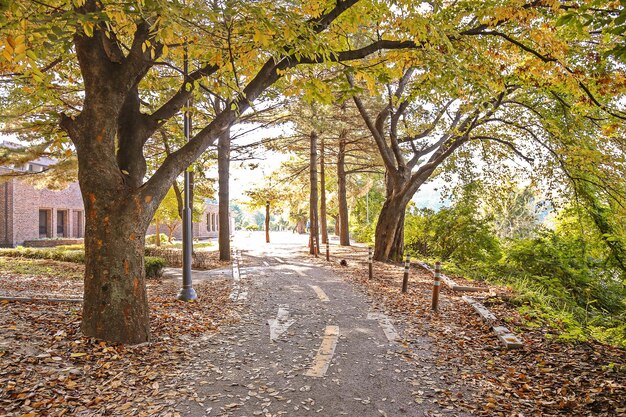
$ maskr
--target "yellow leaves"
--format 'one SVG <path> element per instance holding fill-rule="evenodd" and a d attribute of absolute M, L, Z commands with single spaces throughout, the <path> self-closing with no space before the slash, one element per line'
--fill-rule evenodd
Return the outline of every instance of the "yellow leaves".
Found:
<path fill-rule="evenodd" d="M 256 28 L 255 27 L 254 32 L 253 41 L 258 44 L 260 44 L 265 47 L 268 47 L 270 43 L 270 38 L 267 34 Z"/>
<path fill-rule="evenodd" d="M 70 356 L 72 358 L 82 357 L 87 355 L 87 353 L 82 352 L 79 352 L 75 353 L 71 353 Z"/>
<path fill-rule="evenodd" d="M 89 37 L 93 37 L 94 31 L 94 26 L 95 28 L 94 22 L 90 21 L 86 21 L 82 23 L 84 33 Z"/>

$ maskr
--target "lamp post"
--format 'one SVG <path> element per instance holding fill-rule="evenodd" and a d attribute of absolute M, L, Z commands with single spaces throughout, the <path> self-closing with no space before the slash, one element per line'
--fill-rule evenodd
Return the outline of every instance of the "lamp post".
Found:
<path fill-rule="evenodd" d="M 184 194 L 182 243 L 183 261 L 182 265 L 183 285 L 177 297 L 178 300 L 185 301 L 192 301 L 197 299 L 197 295 L 192 286 L 192 273 L 191 269 L 192 259 L 192 220 L 190 190 L 190 181 L 191 167 L 184 171 Z M 188 98 L 185 104 L 184 119 L 184 133 L 187 143 L 190 139 L 191 125 L 190 101 Z M 187 47 L 185 45 L 184 54 L 184 73 L 185 83 L 187 83 L 188 65 Z"/>

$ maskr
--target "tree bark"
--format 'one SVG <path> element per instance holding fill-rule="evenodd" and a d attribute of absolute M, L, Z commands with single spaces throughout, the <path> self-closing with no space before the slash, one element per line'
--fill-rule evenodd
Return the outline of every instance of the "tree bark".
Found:
<path fill-rule="evenodd" d="M 266 201 L 265 225 L 265 227 L 266 243 L 270 243 L 270 202 Z"/>
<path fill-rule="evenodd" d="M 155 220 L 155 234 L 156 232 L 155 239 L 155 243 L 157 247 L 160 247 L 161 245 L 160 232 L 160 222 L 159 217 L 156 217 Z"/>
<path fill-rule="evenodd" d="M 343 130 L 340 135 L 339 142 L 339 147 L 337 159 L 338 196 L 339 216 L 338 215 L 339 229 L 340 246 L 350 246 L 349 229 L 349 215 L 347 201 L 347 185 L 346 187 L 347 176 L 345 170 L 346 141 L 347 131 Z"/>
<path fill-rule="evenodd" d="M 387 200 L 383 206 L 378 221 L 375 232 L 375 240 L 374 259 L 379 260 L 386 260 L 401 261 L 404 249 L 404 226 L 405 212 L 407 204 L 400 203 L 392 200 Z"/>
<path fill-rule="evenodd" d="M 219 190 L 218 194 L 219 200 L 218 212 L 219 222 L 218 240 L 220 259 L 226 261 L 231 260 L 230 249 L 230 236 L 229 205 L 229 175 L 230 153 L 230 129 L 228 129 L 218 138 L 218 182 Z"/>
<path fill-rule="evenodd" d="M 122 193 L 104 193 L 100 190 L 92 190 L 91 181 L 81 181 L 81 189 L 84 193 L 86 213 L 84 298 L 82 325 L 82 330 L 85 336 L 128 344 L 136 344 L 148 341 L 150 336 L 149 323 L 149 314 L 145 282 L 144 255 L 145 234 L 153 213 L 145 208 L 139 195 L 131 196 L 132 204 L 127 204 L 128 196 Z"/>
<path fill-rule="evenodd" d="M 320 213 L 320 224 L 321 240 L 322 244 L 328 243 L 327 213 L 326 191 L 325 176 L 325 147 L 324 138 L 322 138 L 320 145 Z"/>
<path fill-rule="evenodd" d="M 295 231 L 299 234 L 305 234 L 306 232 L 305 226 L 306 220 L 302 219 L 300 220 L 298 220 L 295 227 Z"/>
<path fill-rule="evenodd" d="M 316 132 L 314 130 L 310 135 L 310 240 L 310 253 L 317 257 L 319 253 L 319 242 L 318 219 L 318 207 L 317 162 L 317 141 L 318 137 Z"/>

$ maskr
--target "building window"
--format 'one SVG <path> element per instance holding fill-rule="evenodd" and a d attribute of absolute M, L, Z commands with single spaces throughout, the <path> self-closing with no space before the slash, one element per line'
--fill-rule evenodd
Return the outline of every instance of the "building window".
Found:
<path fill-rule="evenodd" d="M 49 215 L 50 211 L 48 210 L 39 210 L 39 236 L 40 238 L 44 238 L 49 237 L 49 226 L 50 224 L 49 219 Z"/>
<path fill-rule="evenodd" d="M 57 237 L 66 237 L 66 212 L 64 211 L 59 210 L 58 212 L 57 210 Z"/>
<path fill-rule="evenodd" d="M 207 232 L 208 230 L 210 233 L 211 229 L 210 219 L 210 215 L 208 212 L 206 215 Z"/>

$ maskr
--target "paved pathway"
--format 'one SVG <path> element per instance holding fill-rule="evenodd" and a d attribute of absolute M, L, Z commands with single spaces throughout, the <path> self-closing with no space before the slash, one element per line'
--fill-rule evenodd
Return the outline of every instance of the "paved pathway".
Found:
<path fill-rule="evenodd" d="M 328 269 L 307 260 L 295 258 L 292 245 L 273 244 L 260 250 L 243 252 L 241 256 L 241 285 L 245 287 L 247 295 L 244 301 L 248 311 L 238 324 L 224 329 L 221 333 L 195 343 L 194 349 L 198 355 L 188 373 L 190 388 L 195 401 L 182 400 L 178 410 L 185 416 L 363 416 L 391 416 L 460 415 L 423 399 L 438 383 L 435 374 L 427 380 L 417 374 L 415 365 L 403 359 L 404 348 L 396 340 L 400 337 L 393 321 L 381 312 L 373 311 L 367 298 Z"/>

